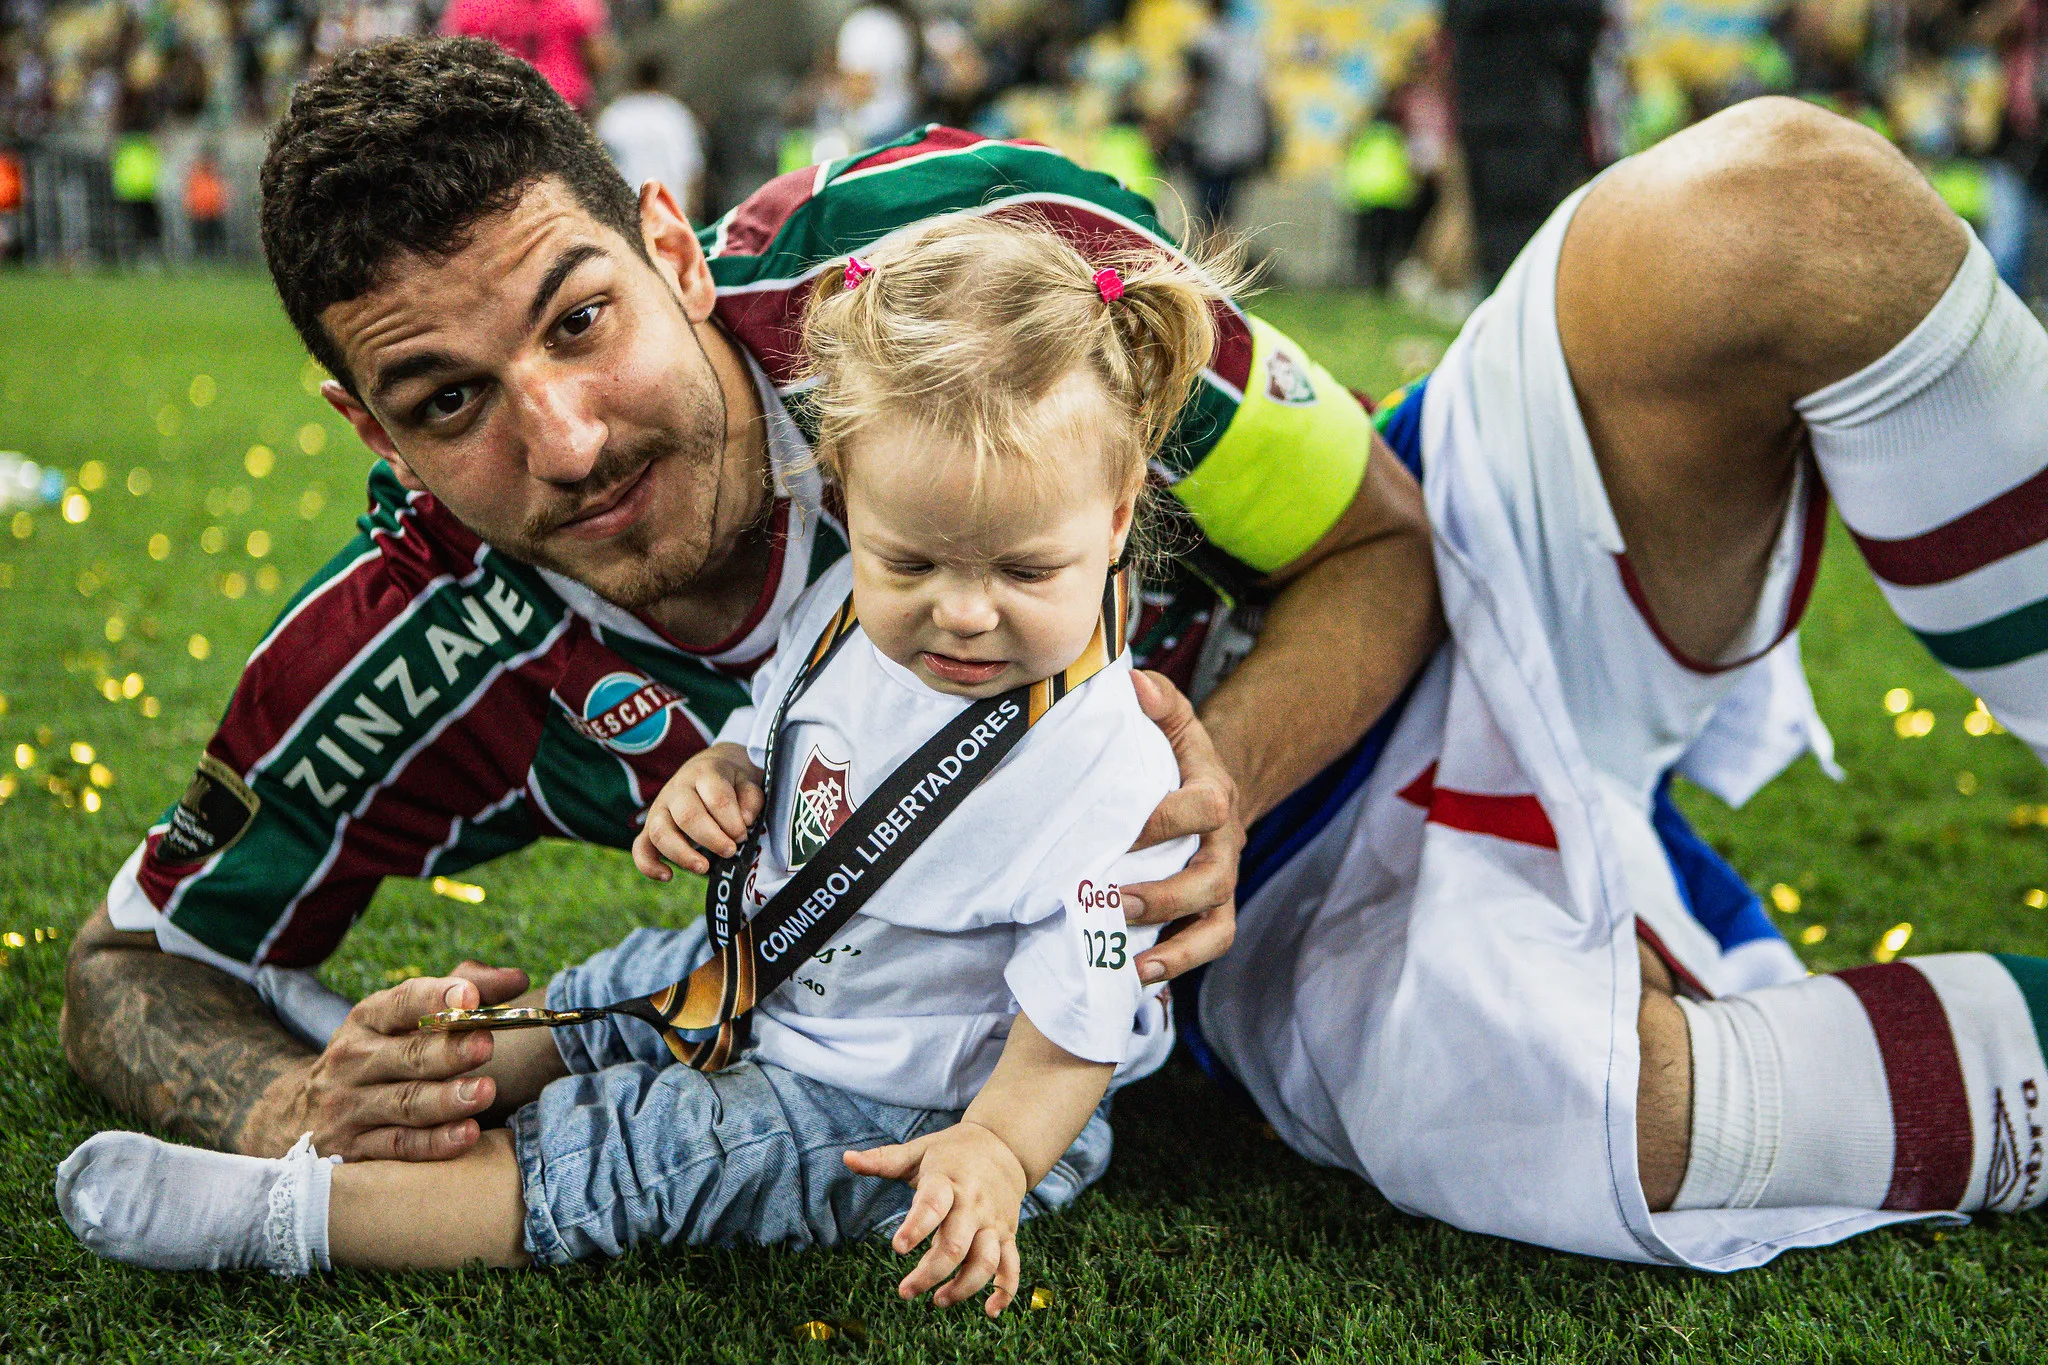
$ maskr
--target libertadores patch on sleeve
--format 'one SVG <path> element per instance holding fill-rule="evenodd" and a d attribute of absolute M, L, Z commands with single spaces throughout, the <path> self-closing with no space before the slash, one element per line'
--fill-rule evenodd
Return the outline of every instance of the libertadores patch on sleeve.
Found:
<path fill-rule="evenodd" d="M 245 834 L 262 802 L 230 767 L 212 754 L 203 754 L 193 780 L 171 814 L 168 827 L 156 850 L 156 858 L 164 864 L 183 865 L 200 862 L 227 850 Z"/>

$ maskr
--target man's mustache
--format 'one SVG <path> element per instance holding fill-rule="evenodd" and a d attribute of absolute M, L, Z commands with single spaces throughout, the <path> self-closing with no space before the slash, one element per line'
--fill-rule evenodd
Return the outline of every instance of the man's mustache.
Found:
<path fill-rule="evenodd" d="M 657 461 L 681 452 L 681 443 L 669 433 L 656 433 L 630 443 L 606 446 L 585 478 L 563 489 L 559 502 L 530 516 L 523 529 L 523 537 L 530 544 L 539 542 L 617 494 Z"/>

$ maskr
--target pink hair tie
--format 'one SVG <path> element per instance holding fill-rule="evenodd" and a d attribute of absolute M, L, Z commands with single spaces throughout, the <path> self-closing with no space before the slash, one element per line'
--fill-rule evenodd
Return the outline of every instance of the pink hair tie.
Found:
<path fill-rule="evenodd" d="M 851 289 L 858 286 L 860 282 L 875 270 L 872 266 L 858 258 L 850 256 L 846 265 L 844 275 L 845 288 Z"/>
<path fill-rule="evenodd" d="M 1102 299 L 1107 303 L 1113 303 L 1122 298 L 1125 292 L 1124 281 L 1116 269 L 1106 266 L 1093 274 L 1093 281 Z"/>

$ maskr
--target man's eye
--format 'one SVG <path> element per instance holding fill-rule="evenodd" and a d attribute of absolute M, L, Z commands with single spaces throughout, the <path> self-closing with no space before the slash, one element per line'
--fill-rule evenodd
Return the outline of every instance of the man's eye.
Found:
<path fill-rule="evenodd" d="M 594 324 L 597 315 L 598 305 L 591 303 L 583 306 L 564 316 L 559 325 L 563 334 L 570 337 L 580 336 Z"/>
<path fill-rule="evenodd" d="M 452 386 L 436 392 L 427 401 L 424 408 L 429 416 L 440 418 L 452 417 L 461 411 L 466 401 L 466 390 L 459 386 Z"/>

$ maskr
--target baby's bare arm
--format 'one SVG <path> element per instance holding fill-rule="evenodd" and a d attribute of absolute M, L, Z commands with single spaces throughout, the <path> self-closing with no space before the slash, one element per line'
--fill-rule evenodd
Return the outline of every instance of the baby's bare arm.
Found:
<path fill-rule="evenodd" d="M 906 1181 L 916 1186 L 917 1197 L 891 1242 L 898 1254 L 907 1254 L 929 1235 L 933 1241 L 920 1263 L 898 1286 L 906 1300 L 942 1284 L 934 1300 L 942 1306 L 960 1302 L 995 1281 L 984 1310 L 996 1317 L 1017 1293 L 1021 1271 L 1015 1237 L 1022 1200 L 1074 1141 L 1106 1091 L 1115 1067 L 1078 1058 L 1051 1043 L 1024 1015 L 1019 1014 L 994 1073 L 957 1125 L 906 1144 L 846 1154 L 847 1166 L 859 1173 Z"/>

